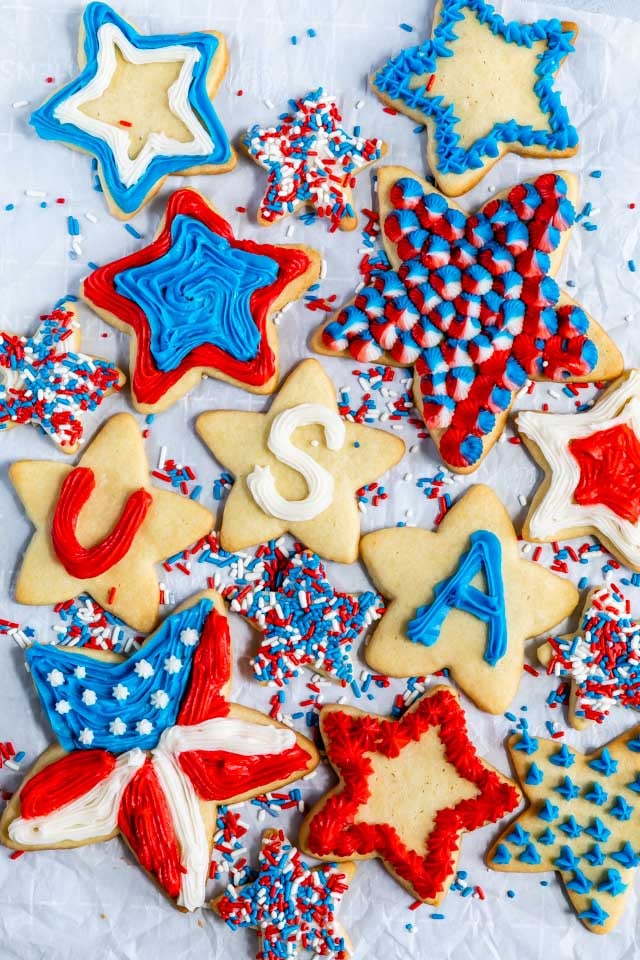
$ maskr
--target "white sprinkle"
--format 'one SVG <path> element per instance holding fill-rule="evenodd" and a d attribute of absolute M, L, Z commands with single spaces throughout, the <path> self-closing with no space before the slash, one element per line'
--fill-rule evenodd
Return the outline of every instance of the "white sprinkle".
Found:
<path fill-rule="evenodd" d="M 527 501 L 526 497 L 522 494 L 518 495 L 518 500 L 521 506 L 526 506 L 527 502 Z"/>
<path fill-rule="evenodd" d="M 97 217 L 93 212 L 89 211 L 88 210 L 85 214 L 85 219 L 90 222 L 95 224 L 99 222 Z"/>
<path fill-rule="evenodd" d="M 322 280 L 326 278 L 327 272 L 327 263 L 325 259 L 323 257 L 321 265 L 320 278 Z"/>
<path fill-rule="evenodd" d="M 44 198 L 47 194 L 43 191 L 31 190 L 27 189 L 29 190 L 25 190 L 25 196 L 35 198 Z"/>
<path fill-rule="evenodd" d="M 268 99 L 264 99 L 263 101 L 264 105 L 267 109 L 273 109 L 274 107 L 274 103 Z"/>
<path fill-rule="evenodd" d="M 363 99 L 356 101 L 355 108 L 357 110 L 361 110 L 364 105 L 365 101 Z"/>
<path fill-rule="evenodd" d="M 294 224 L 290 224 L 287 228 L 285 235 L 288 238 L 292 237 L 295 231 L 295 227 Z"/>
<path fill-rule="evenodd" d="M 13 102 L 12 107 L 15 109 L 19 109 L 29 105 L 29 101 L 25 99 L 26 100 L 20 100 Z"/>

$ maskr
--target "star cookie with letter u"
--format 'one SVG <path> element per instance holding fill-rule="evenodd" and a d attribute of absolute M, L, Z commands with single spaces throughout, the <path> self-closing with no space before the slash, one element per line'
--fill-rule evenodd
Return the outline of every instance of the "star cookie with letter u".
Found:
<path fill-rule="evenodd" d="M 318 352 L 413 368 L 414 400 L 445 464 L 458 473 L 474 472 L 503 431 L 515 395 L 529 379 L 563 382 L 613 379 L 623 371 L 623 358 L 605 331 L 559 288 L 555 280 L 575 217 L 578 181 L 571 173 L 544 174 L 492 197 L 477 213 L 467 215 L 433 186 L 403 167 L 382 167 L 378 177 L 381 228 L 388 264 L 373 269 L 356 297 L 314 334 L 313 346 Z"/>
<path fill-rule="evenodd" d="M 237 239 L 229 225 L 197 191 L 183 188 L 170 197 L 155 240 L 143 249 L 97 269 L 82 282 L 81 295 L 105 321 L 130 335 L 130 381 L 134 407 L 144 413 L 161 412 L 199 384 L 203 376 L 214 377 L 257 393 L 272 393 L 278 381 L 278 360 L 275 315 L 320 277 L 321 255 L 305 245 L 272 245 Z"/>
<path fill-rule="evenodd" d="M 477 484 L 461 497 L 440 523 L 437 533 L 410 527 L 378 530 L 361 538 L 361 558 L 379 592 L 388 600 L 387 610 L 372 634 L 364 651 L 368 665 L 376 672 L 398 677 L 429 675 L 449 667 L 456 683 L 483 710 L 496 714 L 504 712 L 517 692 L 523 669 L 525 640 L 547 631 L 568 616 L 579 601 L 576 586 L 535 563 L 521 558 L 517 536 L 504 505 L 489 487 Z"/>
<path fill-rule="evenodd" d="M 206 508 L 184 496 L 152 487 L 140 428 L 131 414 L 118 414 L 106 422 L 74 468 L 60 462 L 27 460 L 13 462 L 8 473 L 27 514 L 36 529 L 23 558 L 15 589 L 17 602 L 33 605 L 58 604 L 84 593 L 90 594 L 100 605 L 142 633 L 151 630 L 158 620 L 159 588 L 154 565 L 205 537 L 213 528 L 213 516 Z"/>
<path fill-rule="evenodd" d="M 35 644 L 25 652 L 30 673 L 58 744 L 47 749 L 32 767 L 0 818 L 0 841 L 17 851 L 66 848 L 107 841 L 120 833 L 142 866 L 181 910 L 194 910 L 204 904 L 218 804 L 235 803 L 284 786 L 318 766 L 318 754 L 310 740 L 255 710 L 229 701 L 231 678 L 231 642 L 223 601 L 212 591 L 205 591 L 181 606 L 128 658 L 100 651 Z"/>
<path fill-rule="evenodd" d="M 510 737 L 508 747 L 512 762 L 529 804 L 486 854 L 486 865 L 497 871 L 531 873 L 557 871 L 560 875 L 568 898 L 579 918 L 592 933 L 606 933 L 615 927 L 623 912 L 640 860 L 640 727 L 636 726 L 593 753 L 584 754 L 561 741 L 535 738 L 527 732 Z"/>
<path fill-rule="evenodd" d="M 81 74 L 56 92 L 31 116 L 31 122 L 42 139 L 61 141 L 96 158 L 99 181 L 112 215 L 128 220 L 157 193 L 167 176 L 222 173 L 235 167 L 236 156 L 211 102 L 226 70 L 229 58 L 224 37 L 213 31 L 147 36 L 139 33 L 104 2 L 90 2 L 85 10 L 80 31 L 78 58 Z"/>
<path fill-rule="evenodd" d="M 400 460 L 406 448 L 402 440 L 388 432 L 343 420 L 339 415 L 335 388 L 318 361 L 311 359 L 299 364 L 284 383 L 267 414 L 241 411 L 213 411 L 202 414 L 196 421 L 197 431 L 218 461 L 235 475 L 235 482 L 226 502 L 221 529 L 222 548 L 233 552 L 279 537 L 288 532 L 322 558 L 350 564 L 357 559 L 361 523 L 355 491 L 378 478 Z"/>
<path fill-rule="evenodd" d="M 640 572 L 640 370 L 630 370 L 603 393 L 589 410 L 574 414 L 520 413 L 515 422 L 524 442 L 536 461 L 545 470 L 545 477 L 531 502 L 523 531 L 527 539 L 541 542 L 595 535 L 620 561 Z"/>
<path fill-rule="evenodd" d="M 485 0 L 439 0 L 435 6 L 432 38 L 391 58 L 371 76 L 371 87 L 385 103 L 427 127 L 427 156 L 430 168 L 440 189 L 449 196 L 457 196 L 471 189 L 503 155 L 509 152 L 536 158 L 573 156 L 577 151 L 578 135 L 555 87 L 555 76 L 567 54 L 571 53 L 578 29 L 575 23 L 543 18 L 531 24 L 505 21 Z"/>
<path fill-rule="evenodd" d="M 341 781 L 313 807 L 300 828 L 300 847 L 309 854 L 323 860 L 352 860 L 380 858 L 388 871 L 416 898 L 435 905 L 445 898 L 454 875 L 463 833 L 496 821 L 517 807 L 521 798 L 516 785 L 480 758 L 468 737 L 464 713 L 454 691 L 441 685 L 424 694 L 400 719 L 381 718 L 349 706 L 325 705 L 320 711 L 320 728 L 328 759 Z"/>

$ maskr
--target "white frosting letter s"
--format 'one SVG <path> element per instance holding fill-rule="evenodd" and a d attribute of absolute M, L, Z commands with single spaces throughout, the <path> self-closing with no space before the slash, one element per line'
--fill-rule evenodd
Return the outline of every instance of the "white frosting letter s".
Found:
<path fill-rule="evenodd" d="M 291 436 L 298 427 L 318 424 L 324 427 L 326 445 L 329 450 L 341 450 L 345 440 L 345 423 L 337 413 L 320 404 L 306 403 L 293 407 L 278 414 L 272 422 L 268 440 L 268 447 L 278 460 L 302 474 L 308 486 L 308 495 L 302 500 L 287 500 L 278 493 L 273 475 L 269 467 L 257 465 L 251 474 L 247 475 L 247 485 L 254 500 L 264 512 L 281 520 L 296 522 L 312 520 L 330 506 L 333 500 L 334 478 L 310 456 L 291 442 Z"/>

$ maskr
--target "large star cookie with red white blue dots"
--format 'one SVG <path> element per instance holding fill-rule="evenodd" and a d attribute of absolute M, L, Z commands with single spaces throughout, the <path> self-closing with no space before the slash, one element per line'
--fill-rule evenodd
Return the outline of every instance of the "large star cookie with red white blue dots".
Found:
<path fill-rule="evenodd" d="M 640 623 L 631 616 L 631 603 L 615 584 L 594 588 L 587 597 L 577 630 L 563 636 L 553 636 L 538 648 L 538 658 L 549 674 L 568 679 L 571 684 L 569 707 L 569 720 L 574 727 L 581 729 L 593 721 L 603 723 L 615 705 L 640 710 Z"/>
<path fill-rule="evenodd" d="M 357 869 L 354 863 L 324 864 L 310 869 L 302 859 L 299 852 L 287 839 L 282 830 L 268 830 L 263 833 L 258 875 L 254 881 L 239 887 L 229 885 L 226 892 L 211 904 L 232 931 L 245 927 L 255 929 L 258 933 L 260 943 L 257 957 L 261 960 L 295 960 L 301 951 L 306 951 L 313 959 L 325 957 L 335 960 L 347 960 L 352 951 L 348 936 L 335 915 Z"/>
<path fill-rule="evenodd" d="M 465 715 L 453 690 L 439 685 L 428 692 L 396 720 L 378 717 L 349 706 L 325 705 L 320 711 L 320 728 L 328 759 L 341 782 L 318 801 L 302 823 L 299 844 L 304 851 L 322 860 L 354 860 L 379 857 L 388 871 L 416 898 L 435 905 L 444 900 L 454 875 L 463 833 L 493 823 L 518 806 L 521 796 L 514 783 L 480 758 L 467 734 Z"/>
<path fill-rule="evenodd" d="M 522 532 L 528 540 L 549 541 L 594 535 L 621 561 L 640 572 L 640 370 L 630 370 L 603 393 L 589 410 L 573 414 L 553 414 L 526 412 L 517 415 L 516 424 L 524 442 L 536 461 L 545 470 L 545 477 L 531 502 Z"/>
<path fill-rule="evenodd" d="M 143 438 L 134 417 L 123 413 L 110 418 L 85 450 L 75 468 L 56 461 L 23 460 L 12 463 L 8 474 L 29 518 L 36 530 L 24 554 L 14 591 L 18 602 L 33 605 L 56 604 L 87 593 L 103 607 L 138 631 L 147 632 L 157 624 L 159 606 L 159 588 L 155 565 L 205 537 L 213 528 L 213 515 L 190 498 L 151 486 Z"/>
<path fill-rule="evenodd" d="M 60 304 L 49 314 L 40 317 L 40 324 L 33 335 L 27 337 L 0 331 L 0 431 L 5 431 L 22 424 L 31 423 L 52 440 L 62 452 L 73 454 L 84 439 L 83 416 L 98 408 L 108 394 L 121 388 L 125 380 L 121 371 L 112 363 L 80 352 L 81 333 L 75 305 L 68 301 Z"/>
<path fill-rule="evenodd" d="M 351 136 L 341 126 L 342 118 L 335 99 L 319 88 L 297 101 L 290 101 L 290 113 L 282 115 L 276 125 L 263 128 L 256 124 L 244 133 L 241 144 L 247 154 L 268 172 L 268 186 L 259 207 L 258 222 L 265 226 L 276 223 L 302 206 L 309 206 L 330 224 L 330 231 L 354 229 L 358 221 L 352 201 L 356 174 L 386 154 L 386 145 L 379 139 L 362 137 L 358 128 Z"/>
<path fill-rule="evenodd" d="M 511 152 L 534 158 L 574 156 L 579 138 L 555 85 L 556 74 L 567 55 L 571 53 L 578 31 L 576 23 L 542 18 L 531 24 L 505 20 L 486 0 L 439 0 L 434 7 L 432 38 L 399 52 L 371 75 L 371 88 L 387 105 L 426 127 L 428 165 L 440 189 L 449 196 L 459 196 L 472 188 L 504 154 Z"/>
<path fill-rule="evenodd" d="M 435 188 L 403 167 L 383 167 L 378 174 L 381 232 L 391 268 L 375 268 L 356 297 L 314 335 L 313 346 L 318 352 L 414 368 L 413 390 L 416 403 L 445 463 L 455 472 L 468 473 L 476 470 L 503 430 L 513 398 L 529 379 L 564 381 L 608 380 L 622 373 L 622 356 L 602 328 L 560 289 L 555 280 L 574 219 L 577 182 L 572 174 L 546 174 L 494 196 L 476 213 L 468 216 Z"/>
<path fill-rule="evenodd" d="M 533 737 L 527 730 L 510 738 L 508 748 L 514 768 L 529 803 L 527 807 L 490 848 L 486 856 L 487 866 L 499 871 L 531 873 L 557 871 L 560 875 L 567 895 L 579 918 L 592 933 L 607 933 L 618 923 L 632 887 L 635 871 L 640 864 L 640 821 L 638 814 L 640 791 L 640 727 L 636 726 L 593 753 L 584 754 L 562 742 Z"/>
<path fill-rule="evenodd" d="M 179 607 L 133 655 L 126 659 L 100 651 L 33 644 L 25 656 L 42 705 L 59 744 L 48 749 L 37 761 L 5 809 L 0 824 L 0 841 L 17 851 L 74 847 L 122 836 L 142 866 L 181 910 L 194 910 L 204 904 L 218 804 L 235 803 L 278 788 L 310 772 L 318 763 L 318 753 L 310 740 L 251 708 L 228 702 L 231 677 L 230 635 L 222 599 L 208 590 Z"/>
<path fill-rule="evenodd" d="M 278 381 L 277 335 L 274 320 L 279 312 L 298 297 L 320 276 L 321 256 L 305 245 L 271 245 L 236 239 L 230 226 L 198 192 L 186 188 L 171 195 L 155 240 L 141 250 L 98 268 L 83 281 L 80 294 L 105 321 L 130 335 L 130 385 L 135 408 L 145 413 L 161 412 L 199 384 L 203 376 L 213 377 L 257 393 L 272 393 Z"/>

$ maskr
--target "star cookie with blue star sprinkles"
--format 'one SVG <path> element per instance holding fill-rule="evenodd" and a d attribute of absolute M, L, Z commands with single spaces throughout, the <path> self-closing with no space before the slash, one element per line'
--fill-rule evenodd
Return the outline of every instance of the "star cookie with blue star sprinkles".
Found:
<path fill-rule="evenodd" d="M 384 611 L 383 598 L 371 591 L 353 595 L 336 590 L 328 579 L 325 567 L 318 555 L 297 545 L 291 553 L 272 543 L 256 551 L 256 560 L 244 574 L 222 592 L 232 612 L 240 613 L 261 631 L 262 639 L 252 665 L 257 681 L 283 686 L 299 675 L 301 667 L 308 667 L 346 686 L 354 681 L 353 663 L 350 655 L 353 643 Z"/>
<path fill-rule="evenodd" d="M 568 899 L 582 922 L 592 932 L 602 934 L 612 930 L 620 919 L 640 861 L 640 821 L 638 814 L 640 791 L 640 727 L 636 726 L 593 753 L 584 754 L 566 744 L 518 733 L 509 738 L 508 749 L 516 773 L 528 801 L 528 806 L 490 848 L 485 858 L 488 866 L 497 871 L 530 873 L 556 871 L 560 874 Z"/>
<path fill-rule="evenodd" d="M 341 127 L 342 119 L 336 100 L 320 87 L 298 100 L 289 102 L 291 112 L 280 116 L 277 125 L 262 128 L 257 123 L 248 129 L 240 143 L 246 153 L 268 172 L 268 186 L 258 212 L 258 222 L 264 226 L 276 223 L 302 206 L 311 206 L 318 215 L 329 223 L 330 232 L 340 229 L 352 230 L 358 225 L 352 195 L 356 175 L 386 154 L 386 145 L 379 139 L 362 137 L 358 127 L 352 136 Z"/>
<path fill-rule="evenodd" d="M 502 156 L 511 151 L 525 157 L 553 159 L 575 155 L 579 139 L 555 85 L 556 74 L 566 56 L 572 52 L 578 29 L 575 23 L 543 18 L 531 24 L 505 20 L 484 0 L 439 0 L 435 7 L 431 39 L 407 49 L 390 59 L 371 76 L 371 87 L 384 103 L 427 128 L 427 161 L 440 190 L 448 196 L 458 196 L 470 190 Z"/>
<path fill-rule="evenodd" d="M 305 245 L 270 245 L 235 238 L 230 225 L 194 190 L 182 189 L 170 197 L 155 240 L 141 250 L 94 270 L 82 283 L 81 296 L 108 323 L 130 335 L 130 381 L 133 404 L 142 413 L 160 413 L 198 385 L 204 376 L 220 379 L 256 393 L 271 393 L 278 382 L 277 338 L 275 321 L 279 312 L 296 299 L 321 275 L 321 256 Z"/>
<path fill-rule="evenodd" d="M 17 602 L 32 605 L 57 604 L 89 593 L 103 608 L 142 633 L 153 629 L 158 619 L 160 596 L 155 565 L 207 536 L 213 528 L 213 516 L 207 509 L 187 497 L 151 486 L 141 429 L 132 415 L 121 413 L 108 420 L 84 452 L 75 468 L 55 461 L 22 460 L 12 463 L 8 474 L 35 532 L 23 556 L 14 591 Z"/>
<path fill-rule="evenodd" d="M 305 818 L 300 831 L 299 847 L 306 853 L 325 861 L 379 858 L 392 876 L 420 901 L 436 905 L 444 899 L 453 880 L 463 834 L 495 822 L 518 806 L 521 796 L 515 784 L 479 757 L 468 735 L 465 714 L 454 691 L 439 685 L 420 698 L 398 719 L 382 718 L 350 706 L 324 705 L 320 712 L 320 730 L 328 759 L 341 781 L 318 801 Z"/>
<path fill-rule="evenodd" d="M 494 196 L 475 214 L 467 215 L 438 190 L 403 167 L 382 167 L 378 175 L 381 233 L 389 264 L 374 268 L 355 298 L 316 332 L 311 343 L 317 352 L 353 358 L 359 362 L 412 367 L 414 400 L 445 464 L 458 474 L 476 470 L 502 432 L 516 393 L 531 379 L 563 382 L 613 379 L 623 371 L 623 358 L 605 331 L 559 288 L 555 280 L 575 217 L 577 179 L 570 173 L 545 174 Z"/>
<path fill-rule="evenodd" d="M 231 643 L 223 601 L 212 591 L 203 592 L 178 608 L 131 657 L 36 643 L 26 650 L 26 659 L 41 702 L 58 743 L 44 752 L 7 805 L 0 820 L 0 841 L 17 851 L 74 847 L 106 841 L 120 834 L 148 874 L 180 909 L 192 911 L 204 905 L 218 805 L 238 802 L 281 787 L 313 770 L 320 759 L 310 740 L 253 709 L 230 702 Z"/>
<path fill-rule="evenodd" d="M 386 612 L 374 629 L 363 654 L 373 672 L 398 677 L 427 676 L 449 667 L 454 682 L 480 709 L 496 715 L 505 712 L 516 694 L 522 676 L 526 640 L 547 632 L 573 611 L 580 597 L 575 586 L 540 565 L 521 557 L 519 540 L 505 506 L 488 486 L 474 485 L 448 511 L 434 533 L 417 527 L 395 527 L 375 531 L 364 536 L 360 545 L 361 559 L 372 581 L 387 602 Z"/>
<path fill-rule="evenodd" d="M 516 417 L 516 425 L 524 443 L 546 475 L 531 501 L 523 530 L 525 539 L 544 542 L 594 535 L 621 561 L 640 572 L 640 370 L 629 370 L 603 393 L 588 410 L 573 414 L 551 414 L 529 411 L 521 413 Z"/>
<path fill-rule="evenodd" d="M 229 885 L 225 893 L 213 901 L 212 906 L 232 931 L 242 928 L 256 929 L 259 937 L 258 960 L 296 960 L 302 950 L 314 960 L 325 957 L 331 960 L 348 960 L 352 953 L 350 941 L 344 929 L 336 917 L 336 912 L 355 874 L 356 865 L 352 863 L 324 864 L 311 868 L 302 860 L 300 853 L 287 839 L 283 831 L 271 829 L 264 832 L 259 857 L 259 871 L 256 880 L 242 886 Z"/>
<path fill-rule="evenodd" d="M 281 387 L 268 412 L 216 410 L 199 415 L 195 429 L 217 460 L 236 477 L 224 508 L 220 537 L 222 548 L 233 553 L 280 537 L 287 532 L 323 559 L 352 564 L 357 560 L 360 535 L 360 519 L 356 491 L 379 477 L 400 461 L 405 451 L 404 441 L 391 433 L 343 419 L 339 414 L 335 387 L 317 360 L 309 359 L 299 363 Z"/>
<path fill-rule="evenodd" d="M 31 122 L 41 139 L 61 141 L 96 158 L 98 179 L 111 213 L 121 219 L 130 219 L 156 194 L 168 176 L 223 173 L 235 167 L 236 156 L 211 102 L 229 64 L 225 37 L 214 31 L 149 36 L 141 34 L 104 2 L 92 2 L 86 7 L 81 26 L 78 59 L 81 74 L 60 89 L 32 114 Z"/>
<path fill-rule="evenodd" d="M 109 394 L 120 389 L 125 381 L 124 375 L 113 363 L 80 352 L 81 333 L 76 307 L 72 301 L 65 301 L 56 306 L 51 313 L 41 316 L 38 328 L 32 336 L 21 336 L 0 330 L 0 431 L 7 431 L 21 424 L 31 423 L 52 440 L 63 453 L 73 454 L 84 439 L 83 415 L 98 408 Z"/>

